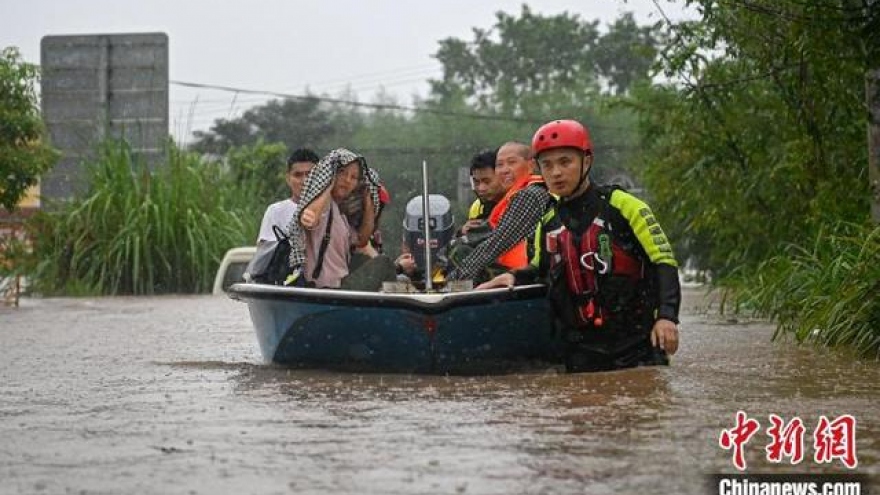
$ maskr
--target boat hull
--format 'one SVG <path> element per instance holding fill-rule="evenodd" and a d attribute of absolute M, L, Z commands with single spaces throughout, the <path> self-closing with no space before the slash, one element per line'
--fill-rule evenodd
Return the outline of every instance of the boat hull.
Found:
<path fill-rule="evenodd" d="M 236 284 L 229 289 L 230 297 L 247 302 L 263 356 L 266 360 L 287 366 L 365 372 L 456 374 L 504 373 L 556 364 L 551 318 L 543 286 L 534 286 L 443 294 L 394 294 L 291 288 L 252 284 Z"/>

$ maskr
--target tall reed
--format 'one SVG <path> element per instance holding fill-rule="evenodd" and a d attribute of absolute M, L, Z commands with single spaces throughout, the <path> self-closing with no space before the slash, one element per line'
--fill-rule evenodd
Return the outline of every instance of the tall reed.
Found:
<path fill-rule="evenodd" d="M 97 160 L 88 165 L 90 187 L 86 195 L 34 219 L 31 228 L 34 238 L 34 256 L 36 260 L 32 276 L 35 288 L 45 292 L 125 294 L 187 293 L 209 291 L 222 254 L 230 247 L 251 243 L 256 227 L 249 215 L 235 208 L 235 195 L 240 194 L 219 166 L 201 161 L 197 155 L 184 152 L 169 144 L 165 162 L 152 173 L 135 155 L 126 142 L 103 143 Z"/>
<path fill-rule="evenodd" d="M 798 341 L 810 341 L 833 347 L 850 346 L 863 356 L 880 360 L 880 227 L 857 225 L 847 223 L 823 230 L 811 246 L 792 246 L 785 252 L 762 263 L 750 279 L 750 284 L 742 284 L 740 291 L 746 302 L 753 304 L 759 314 L 775 319 L 778 324 L 774 339 L 786 334 L 794 335 Z"/>

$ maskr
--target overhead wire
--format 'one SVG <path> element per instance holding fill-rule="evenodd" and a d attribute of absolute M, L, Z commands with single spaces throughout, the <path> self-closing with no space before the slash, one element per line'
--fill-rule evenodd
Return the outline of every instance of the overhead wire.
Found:
<path fill-rule="evenodd" d="M 709 98 L 706 91 L 699 86 L 688 79 L 687 75 L 680 74 L 684 76 L 685 82 L 701 99 L 715 120 L 719 123 L 724 134 L 723 138 L 726 146 L 732 151 L 738 162 L 739 167 L 743 173 L 747 173 L 748 169 L 746 155 L 736 140 L 726 128 L 725 123 L 725 118 L 718 109 L 713 100 Z M 672 31 L 676 32 L 676 35 L 673 42 L 684 48 L 683 43 L 683 38 L 676 25 L 673 24 L 657 0 L 652 0 L 656 8 Z M 665 52 L 661 50 L 660 55 L 669 63 L 671 62 Z M 759 198 L 756 200 L 763 206 L 764 202 Z"/>
<path fill-rule="evenodd" d="M 380 82 L 367 86 L 358 85 L 347 88 L 355 93 L 374 91 L 378 91 L 382 89 L 423 81 L 425 80 L 423 76 L 416 76 L 412 78 Z M 217 114 L 225 112 L 230 104 L 230 99 L 226 98 L 212 98 L 208 99 L 199 99 L 198 113 L 205 114 Z M 242 105 L 248 104 L 253 105 L 265 103 L 268 98 L 263 95 L 246 96 L 242 97 L 240 93 L 235 93 L 239 95 L 235 103 Z M 192 100 L 176 100 L 171 103 L 178 105 L 188 105 Z M 324 93 L 335 91 L 331 88 L 322 88 Z"/>
<path fill-rule="evenodd" d="M 377 71 L 366 73 L 329 79 L 305 82 L 294 87 L 283 88 L 282 91 L 287 91 L 295 89 L 295 87 L 312 86 L 329 87 L 340 86 L 345 86 L 353 83 L 356 85 L 362 82 L 367 82 L 372 83 L 378 81 L 389 80 L 393 80 L 400 77 L 411 77 L 417 74 L 432 72 L 442 68 L 438 63 L 431 63 L 383 71 Z"/>
<path fill-rule="evenodd" d="M 467 112 L 461 112 L 392 103 L 370 103 L 323 96 L 309 95 L 301 95 L 276 91 L 241 88 L 223 85 L 192 82 L 186 81 L 172 80 L 168 82 L 176 86 L 233 92 L 237 92 L 242 94 L 261 95 L 285 99 L 290 99 L 307 101 L 312 100 L 330 104 L 384 111 L 396 111 L 418 113 L 486 121 L 513 122 L 533 124 L 543 124 L 548 118 L 539 117 L 523 117 L 496 115 Z M 600 126 L 593 126 L 598 129 L 629 131 L 628 127 L 614 126 Z"/>
<path fill-rule="evenodd" d="M 375 71 L 328 79 L 304 82 L 297 86 L 307 88 L 316 86 L 321 88 L 321 94 L 349 91 L 355 94 L 370 91 L 378 91 L 382 89 L 423 81 L 429 76 L 439 71 L 442 67 L 438 62 L 396 68 L 388 70 Z M 190 108 L 189 120 L 212 121 L 216 118 L 222 118 L 229 119 L 233 113 L 241 114 L 251 107 L 267 103 L 270 97 L 263 95 L 244 95 L 234 92 L 235 98 L 198 98 L 198 105 L 194 108 Z M 190 106 L 194 103 L 193 99 L 171 101 L 173 106 Z M 287 92 L 289 88 L 284 88 L 281 92 Z"/>

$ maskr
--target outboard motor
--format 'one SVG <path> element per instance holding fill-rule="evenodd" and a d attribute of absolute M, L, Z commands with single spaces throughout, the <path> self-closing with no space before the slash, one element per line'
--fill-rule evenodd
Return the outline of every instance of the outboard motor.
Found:
<path fill-rule="evenodd" d="M 437 194 L 429 194 L 429 209 L 430 213 L 429 226 L 431 241 L 431 256 L 434 264 L 440 263 L 445 266 L 446 262 L 446 249 L 454 234 L 454 220 L 449 200 L 445 196 Z M 409 248 L 419 268 L 423 271 L 425 267 L 423 209 L 422 195 L 413 197 L 407 204 L 404 221 L 403 220 L 404 241 Z"/>

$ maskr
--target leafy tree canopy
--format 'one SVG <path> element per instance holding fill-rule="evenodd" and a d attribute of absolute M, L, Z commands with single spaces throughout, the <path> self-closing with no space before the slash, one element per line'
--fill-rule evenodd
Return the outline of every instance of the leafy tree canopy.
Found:
<path fill-rule="evenodd" d="M 867 68 L 877 66 L 876 49 L 866 34 L 875 17 L 832 0 L 808 2 L 757 0 L 742 2 L 702 0 L 694 2 L 703 16 L 701 20 L 672 26 L 673 39 L 663 54 L 665 74 L 682 82 L 672 86 L 647 88 L 636 96 L 642 110 L 643 161 L 649 164 L 648 184 L 673 236 L 685 241 L 689 252 L 702 266 L 721 275 L 750 270 L 791 243 L 812 242 L 820 228 L 840 220 L 859 221 L 866 218 L 868 210 L 864 78 Z"/>
<path fill-rule="evenodd" d="M 235 147 L 256 144 L 258 140 L 284 143 L 290 150 L 304 146 L 313 147 L 319 146 L 335 136 L 350 136 L 354 129 L 351 121 L 326 106 L 318 98 L 273 100 L 266 104 L 255 107 L 245 112 L 239 119 L 218 119 L 208 131 L 195 131 L 196 142 L 191 146 L 194 151 L 222 154 Z"/>
<path fill-rule="evenodd" d="M 0 51 L 0 206 L 10 211 L 14 209 L 29 187 L 37 183 L 39 176 L 53 166 L 58 154 L 45 143 L 45 128 L 38 109 L 38 102 L 34 86 L 38 78 L 38 68 L 22 60 L 17 48 L 9 47 Z"/>
<path fill-rule="evenodd" d="M 474 38 L 470 41 L 450 37 L 440 41 L 440 47 L 434 56 L 443 64 L 443 79 L 431 81 L 433 101 L 449 101 L 461 96 L 482 111 L 494 111 L 506 114 L 536 115 L 545 109 L 536 99 L 553 94 L 568 104 L 588 99 L 604 86 L 611 92 L 619 94 L 627 92 L 635 82 L 646 79 L 657 52 L 658 34 L 656 27 L 638 26 L 630 13 L 625 14 L 608 27 L 605 34 L 600 33 L 597 21 L 584 21 L 578 15 L 566 13 L 550 16 L 535 14 L 524 4 L 518 17 L 498 11 L 495 25 L 490 29 L 473 28 Z"/>

